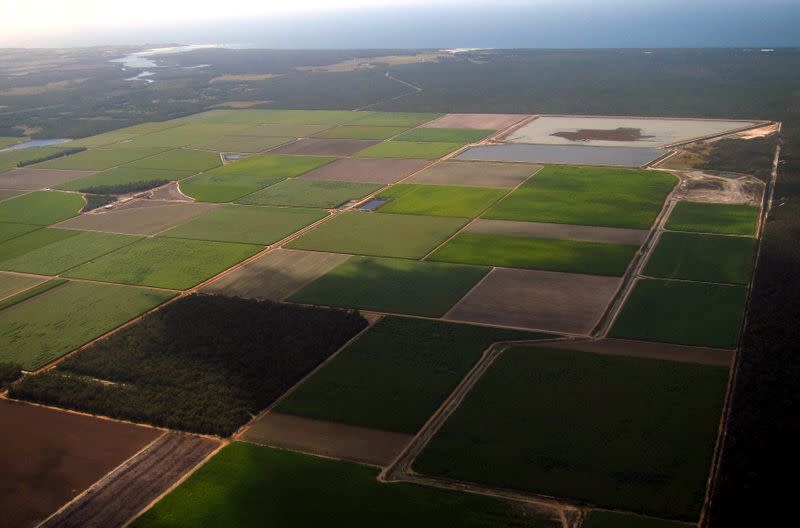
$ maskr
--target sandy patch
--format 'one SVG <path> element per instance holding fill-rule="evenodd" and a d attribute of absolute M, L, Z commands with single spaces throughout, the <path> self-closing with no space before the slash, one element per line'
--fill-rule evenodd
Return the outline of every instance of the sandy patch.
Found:
<path fill-rule="evenodd" d="M 341 159 L 298 177 L 301 178 L 323 180 L 390 184 L 404 178 L 430 164 L 431 162 L 426 160 L 406 159 L 357 159 Z"/>
<path fill-rule="evenodd" d="M 350 156 L 356 153 L 380 142 L 375 140 L 326 139 L 312 138 L 304 138 L 288 144 L 284 145 L 272 150 L 271 154 L 301 155 L 318 156 Z"/>
<path fill-rule="evenodd" d="M 49 188 L 87 176 L 95 173 L 95 171 L 63 170 L 47 169 L 19 168 L 0 173 L 0 188 L 15 189 L 33 190 Z"/>
<path fill-rule="evenodd" d="M 76 216 L 58 224 L 54 227 L 141 235 L 153 235 L 199 216 L 215 208 L 217 204 L 203 203 L 180 203 L 152 200 L 135 199 L 126 203 L 119 208 L 108 211 L 100 211 Z"/>
<path fill-rule="evenodd" d="M 738 133 L 736 137 L 743 139 L 752 139 L 764 137 L 768 136 L 775 133 L 779 131 L 779 125 L 776 123 L 774 123 L 769 125 L 762 127 L 752 129 Z"/>
<path fill-rule="evenodd" d="M 424 128 L 456 128 L 486 130 L 502 130 L 518 123 L 529 116 L 522 114 L 485 114 L 451 113 L 423 125 Z"/>
<path fill-rule="evenodd" d="M 467 227 L 465 231 L 485 234 L 569 240 L 636 245 L 641 245 L 650 231 L 645 230 L 601 227 L 563 224 L 483 219 L 478 219 Z"/>
<path fill-rule="evenodd" d="M 623 356 L 666 360 L 707 365 L 730 366 L 733 356 L 731 350 L 660 343 L 617 339 L 601 339 L 603 340 L 589 341 L 566 342 L 560 343 L 556 342 L 547 344 L 548 348 L 555 348 L 595 353 L 604 355 Z"/>
<path fill-rule="evenodd" d="M 765 186 L 763 182 L 752 176 L 733 174 L 723 176 L 700 171 L 690 171 L 683 173 L 678 173 L 680 182 L 674 196 L 677 199 L 698 202 L 761 205 Z"/>
<path fill-rule="evenodd" d="M 513 188 L 523 182 L 540 169 L 541 165 L 529 164 L 482 162 L 454 161 L 444 161 L 414 175 L 408 183 L 417 183 L 447 185 L 456 185 L 486 187 Z"/>

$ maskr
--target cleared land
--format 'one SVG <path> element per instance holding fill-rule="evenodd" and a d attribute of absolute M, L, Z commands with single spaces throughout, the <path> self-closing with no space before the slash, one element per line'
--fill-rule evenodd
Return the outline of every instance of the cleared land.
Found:
<path fill-rule="evenodd" d="M 7 171 L 0 174 L 0 187 L 11 189 L 16 189 L 33 190 L 51 188 L 81 178 L 91 175 L 93 171 L 78 171 L 56 170 L 25 168 L 19 168 Z"/>
<path fill-rule="evenodd" d="M 315 137 L 321 138 L 350 139 L 377 140 L 384 140 L 402 133 L 408 129 L 405 127 L 368 126 L 345 125 L 328 130 L 315 134 Z"/>
<path fill-rule="evenodd" d="M 351 156 L 356 153 L 379 143 L 373 140 L 343 139 L 305 138 L 279 147 L 271 151 L 277 154 L 288 155 L 323 156 L 331 156 L 344 157 Z"/>
<path fill-rule="evenodd" d="M 648 230 L 603 227 L 533 222 L 482 219 L 478 219 L 465 228 L 466 232 L 494 235 L 501 235 L 562 240 L 573 240 L 589 242 L 599 242 L 612 244 L 641 245 L 649 234 Z"/>
<path fill-rule="evenodd" d="M 619 284 L 619 278 L 530 270 L 496 268 L 474 289 L 446 314 L 445 319 L 571 333 L 588 334 L 597 322 L 611 299 Z"/>
<path fill-rule="evenodd" d="M 681 520 L 696 520 L 701 509 L 727 383 L 728 368 L 722 367 L 601 355 L 544 348 L 518 347 L 505 352 L 487 371 L 413 464 L 416 470 L 426 473 L 537 493 L 587 501 L 594 504 Z"/>
<path fill-rule="evenodd" d="M 646 229 L 650 227 L 661 210 L 665 199 L 677 181 L 673 175 L 661 172 L 585 167 L 562 167 L 548 166 L 494 206 L 483 217 L 493 219 Z"/>
<path fill-rule="evenodd" d="M 473 287 L 487 272 L 489 268 L 453 264 L 413 261 L 400 259 L 353 257 L 347 261 L 290 296 L 289 300 L 301 303 L 355 308 L 394 313 L 404 313 L 434 317 L 441 316 Z"/>
<path fill-rule="evenodd" d="M 3 512 L 3 525 L 21 528 L 35 526 L 106 474 L 158 437 L 162 432 L 153 429 L 4 400 L 0 400 L 0 419 L 6 432 L 0 456 L 0 465 L 3 469 L 3 477 L 0 481 L 0 508 Z"/>
<path fill-rule="evenodd" d="M 319 226 L 286 245 L 287 248 L 366 255 L 406 258 L 420 258 L 444 241 L 466 223 L 467 219 L 410 215 L 382 214 L 359 212 L 346 212 Z"/>
<path fill-rule="evenodd" d="M 746 205 L 699 203 L 682 201 L 677 203 L 670 216 L 666 225 L 668 229 L 679 231 L 699 232 L 720 234 L 743 235 L 754 235 L 758 213 L 758 208 Z"/>
<path fill-rule="evenodd" d="M 378 158 L 393 158 L 426 159 L 430 160 L 437 159 L 458 149 L 464 144 L 461 143 L 422 142 L 404 141 L 387 141 L 370 147 L 357 153 L 357 157 Z"/>
<path fill-rule="evenodd" d="M 187 171 L 194 173 L 211 169 L 222 165 L 219 154 L 197 150 L 183 149 L 175 149 L 152 156 L 147 158 L 134 161 L 125 166 L 129 167 L 147 169 L 154 169 Z"/>
<path fill-rule="evenodd" d="M 249 244 L 178 239 L 170 238 L 146 238 L 70 270 L 64 275 L 70 277 L 119 283 L 185 290 L 196 285 L 260 251 L 263 247 Z"/>
<path fill-rule="evenodd" d="M 501 130 L 509 127 L 529 116 L 520 114 L 480 114 L 458 113 L 451 113 L 422 125 L 424 128 L 455 128 L 472 129 Z"/>
<path fill-rule="evenodd" d="M 426 160 L 404 159 L 365 159 L 354 158 L 350 159 L 341 159 L 300 176 L 304 179 L 359 182 L 383 184 L 391 184 L 427 166 L 430 162 Z"/>
<path fill-rule="evenodd" d="M 323 275 L 348 259 L 348 255 L 330 253 L 301 251 L 277 248 L 249 262 L 240 268 L 203 288 L 204 292 L 244 298 L 282 300 L 305 285 Z"/>
<path fill-rule="evenodd" d="M 495 499 L 403 483 L 388 485 L 376 481 L 377 470 L 354 463 L 330 460 L 242 443 L 233 443 L 225 448 L 181 485 L 133 523 L 133 528 L 180 526 L 257 527 L 281 518 L 283 528 L 294 528 L 322 525 L 380 526 L 389 528 L 458 526 L 463 528 L 527 526 L 531 528 L 557 528 L 560 522 L 533 511 L 519 509 Z"/>
<path fill-rule="evenodd" d="M 643 274 L 654 277 L 734 284 L 748 284 L 753 270 L 755 253 L 758 241 L 753 238 L 669 232 L 663 232 L 660 237 L 657 245 L 649 258 Z"/>
<path fill-rule="evenodd" d="M 389 201 L 378 209 L 383 213 L 393 213 L 471 218 L 477 215 L 498 200 L 508 192 L 504 189 L 495 189 L 458 186 L 397 184 L 380 193 L 379 197 Z"/>
<path fill-rule="evenodd" d="M 638 246 L 577 241 L 475 233 L 470 232 L 458 234 L 428 257 L 428 260 L 518 268 L 540 269 L 544 270 L 601 275 L 622 276 L 638 250 Z"/>
<path fill-rule="evenodd" d="M 24 290 L 26 290 L 44 282 L 44 278 L 19 275 L 7 273 L 0 273 L 0 299 L 6 299 Z"/>
<path fill-rule="evenodd" d="M 353 182 L 317 180 L 292 178 L 281 182 L 239 199 L 238 203 L 260 205 L 271 205 L 303 207 L 334 208 L 353 199 L 358 199 L 381 188 L 381 184 L 376 184 Z"/>
<path fill-rule="evenodd" d="M 86 170 L 104 170 L 136 160 L 154 155 L 164 150 L 160 148 L 136 149 L 124 149 L 114 148 L 112 149 L 92 149 L 72 155 L 58 158 L 53 160 L 38 164 L 34 167 L 45 169 Z"/>
<path fill-rule="evenodd" d="M 327 212 L 317 209 L 284 208 L 235 205 L 223 205 L 197 218 L 163 233 L 162 236 L 189 239 L 269 245 L 325 217 Z"/>
<path fill-rule="evenodd" d="M 275 409 L 279 412 L 369 428 L 414 435 L 453 390 L 491 344 L 498 341 L 536 339 L 547 337 L 541 334 L 426 320 L 395 317 L 385 317 L 318 371 Z"/>
<path fill-rule="evenodd" d="M 37 191 L 0 202 L 0 222 L 5 222 L 41 225 L 49 225 L 71 217 L 77 215 L 85 204 L 82 196 L 77 194 L 49 191 Z"/>
<path fill-rule="evenodd" d="M 0 320 L 0 361 L 18 362 L 27 370 L 34 370 L 112 329 L 172 297 L 171 293 L 145 289 L 103 284 L 69 282 L 3 311 L 3 316 Z"/>
<path fill-rule="evenodd" d="M 212 140 L 202 142 L 194 145 L 194 147 L 219 152 L 236 152 L 253 153 L 258 152 L 287 143 L 296 139 L 295 137 L 274 137 L 242 136 L 233 135 L 219 137 Z"/>
<path fill-rule="evenodd" d="M 741 323 L 746 295 L 746 287 L 738 285 L 728 285 L 647 279 L 639 279 L 609 333 L 613 337 L 721 348 L 735 348 Z"/>
<path fill-rule="evenodd" d="M 58 224 L 57 227 L 63 228 L 140 235 L 153 235 L 197 217 L 219 207 L 215 204 L 205 203 L 180 203 L 167 201 L 149 200 L 134 200 L 120 208 L 111 210 L 80 215 Z"/>
<path fill-rule="evenodd" d="M 501 188 L 513 188 L 520 184 L 541 168 L 541 165 L 505 163 L 449 161 L 444 161 L 414 175 L 407 182 L 412 183 L 446 185 L 454 185 Z"/>
<path fill-rule="evenodd" d="M 394 141 L 444 142 L 445 143 L 460 143 L 464 144 L 477 142 L 487 137 L 492 134 L 494 130 L 467 129 L 455 128 L 416 128 L 401 134 L 394 138 Z"/>
<path fill-rule="evenodd" d="M 92 174 L 79 179 L 72 180 L 58 187 L 65 190 L 80 191 L 87 191 L 94 187 L 124 185 L 133 183 L 146 182 L 161 180 L 168 180 L 172 181 L 181 179 L 191 175 L 192 171 L 169 170 L 146 168 L 134 168 L 127 165 Z"/>

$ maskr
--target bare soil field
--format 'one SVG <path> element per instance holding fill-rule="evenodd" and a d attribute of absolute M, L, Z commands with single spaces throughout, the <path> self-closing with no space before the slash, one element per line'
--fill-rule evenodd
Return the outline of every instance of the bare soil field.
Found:
<path fill-rule="evenodd" d="M 764 183 L 752 176 L 740 175 L 721 176 L 701 171 L 691 171 L 680 174 L 680 183 L 675 193 L 676 198 L 690 201 L 699 202 L 740 204 L 747 204 L 757 206 L 761 203 L 765 187 Z"/>
<path fill-rule="evenodd" d="M 620 282 L 619 278 L 533 270 L 495 268 L 471 291 L 443 317 L 448 320 L 491 324 L 530 329 L 582 334 L 589 334 L 610 301 Z"/>
<path fill-rule="evenodd" d="M 320 277 L 348 259 L 349 255 L 286 249 L 279 248 L 269 252 L 248 263 L 240 268 L 203 288 L 204 293 L 225 295 L 244 298 L 282 300 L 312 281 Z"/>
<path fill-rule="evenodd" d="M 409 183 L 415 183 L 488 187 L 507 188 L 513 188 L 523 182 L 540 169 L 541 165 L 528 164 L 460 161 L 446 161 L 437 164 L 415 175 L 409 179 Z"/>
<path fill-rule="evenodd" d="M 130 520 L 213 452 L 220 445 L 218 441 L 203 437 L 178 433 L 169 433 L 164 435 L 146 449 L 110 474 L 77 500 L 42 524 L 41 528 L 120 528 L 127 525 Z"/>
<path fill-rule="evenodd" d="M 646 230 L 575 225 L 486 219 L 478 219 L 467 227 L 464 231 L 484 234 L 503 235 L 569 240 L 637 245 L 643 244 L 649 232 Z"/>
<path fill-rule="evenodd" d="M 8 199 L 24 194 L 24 191 L 7 189 L 0 189 L 0 201 Z"/>
<path fill-rule="evenodd" d="M 421 126 L 424 128 L 452 128 L 475 129 L 481 130 L 484 129 L 502 130 L 515 124 L 530 116 L 522 114 L 480 114 L 455 113 L 446 115 Z"/>
<path fill-rule="evenodd" d="M 49 188 L 96 173 L 93 171 L 65 170 L 49 169 L 19 168 L 10 170 L 0 174 L 0 187 L 11 189 L 33 190 Z"/>
<path fill-rule="evenodd" d="M 180 201 L 187 202 L 193 202 L 194 200 L 180 192 L 178 182 L 170 182 L 170 183 L 152 190 L 146 194 L 146 198 L 150 200 Z"/>
<path fill-rule="evenodd" d="M 105 212 L 100 212 L 80 215 L 56 225 L 63 228 L 110 232 L 128 234 L 151 235 L 165 230 L 197 217 L 215 208 L 217 204 L 205 203 L 179 203 L 166 201 L 148 200 L 137 199 L 130 202 L 121 208 Z"/>
<path fill-rule="evenodd" d="M 0 508 L 3 526 L 18 527 L 35 526 L 114 468 L 152 442 L 163 433 L 159 430 L 0 399 L 0 420 L 4 432 L 3 447 L 0 451 Z"/>
<path fill-rule="evenodd" d="M 338 156 L 342 157 L 351 156 L 355 153 L 381 142 L 373 140 L 333 139 L 305 138 L 286 144 L 272 150 L 270 154 L 295 155 L 322 156 Z"/>
<path fill-rule="evenodd" d="M 600 340 L 584 341 L 556 342 L 550 343 L 547 347 L 595 353 L 604 355 L 623 356 L 665 360 L 707 365 L 730 366 L 733 358 L 732 350 L 659 343 L 619 339 L 602 339 Z"/>
<path fill-rule="evenodd" d="M 385 466 L 391 463 L 400 452 L 412 439 L 412 435 L 378 430 L 271 412 L 256 420 L 242 435 L 241 439 L 250 442 L 330 457 L 350 460 L 380 466 Z"/>
<path fill-rule="evenodd" d="M 352 159 L 341 159 L 302 175 L 298 178 L 324 180 L 390 184 L 408 176 L 430 164 L 429 160 L 405 159 L 378 159 L 354 158 Z"/>

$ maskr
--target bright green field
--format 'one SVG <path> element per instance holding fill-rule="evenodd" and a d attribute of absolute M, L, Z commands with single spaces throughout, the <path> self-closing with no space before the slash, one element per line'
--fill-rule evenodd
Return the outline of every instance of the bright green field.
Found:
<path fill-rule="evenodd" d="M 164 150 L 159 148 L 135 149 L 129 149 L 111 148 L 109 149 L 92 149 L 72 155 L 59 158 L 35 165 L 35 168 L 69 169 L 84 170 L 104 170 L 136 160 L 154 155 Z"/>
<path fill-rule="evenodd" d="M 49 225 L 77 215 L 84 206 L 84 200 L 79 194 L 50 191 L 37 191 L 0 202 L 0 222 L 5 222 L 44 225 Z"/>
<path fill-rule="evenodd" d="M 191 171 L 134 168 L 129 166 L 123 166 L 83 177 L 60 185 L 59 188 L 66 190 L 78 191 L 88 189 L 99 186 L 111 186 L 142 182 L 148 182 L 158 180 L 177 180 L 192 175 Z"/>
<path fill-rule="evenodd" d="M 666 227 L 671 230 L 710 233 L 740 235 L 754 235 L 758 213 L 758 208 L 745 205 L 698 203 L 681 201 L 677 203 L 668 220 Z"/>
<path fill-rule="evenodd" d="M 441 117 L 444 114 L 420 113 L 384 112 L 368 112 L 364 117 L 353 120 L 350 124 L 356 125 L 375 126 L 390 126 L 411 128 Z"/>
<path fill-rule="evenodd" d="M 218 152 L 241 152 L 248 153 L 257 152 L 286 143 L 294 140 L 294 137 L 268 137 L 232 135 L 228 136 L 223 136 L 199 143 L 193 146 Z"/>
<path fill-rule="evenodd" d="M 459 129 L 437 128 L 415 128 L 400 135 L 393 140 L 398 141 L 442 142 L 449 143 L 473 143 L 482 140 L 496 131 L 492 130 Z"/>
<path fill-rule="evenodd" d="M 669 232 L 663 232 L 644 270 L 644 274 L 654 277 L 737 284 L 748 284 L 753 270 L 757 240 L 753 238 Z"/>
<path fill-rule="evenodd" d="M 367 126 L 345 125 L 328 130 L 315 134 L 315 137 L 321 138 L 344 139 L 384 140 L 404 132 L 408 128 L 403 126 L 398 127 L 382 126 Z"/>
<path fill-rule="evenodd" d="M 416 471 L 507 488 L 586 501 L 593 504 L 676 519 L 697 520 L 702 505 L 726 390 L 728 369 L 724 367 L 577 352 L 560 349 L 518 347 L 505 352 L 482 377 L 413 464 Z"/>
<path fill-rule="evenodd" d="M 290 296 L 288 300 L 301 303 L 364 309 L 386 312 L 438 317 L 443 315 L 473 287 L 488 272 L 490 268 L 446 263 L 422 262 L 399 259 L 364 257 L 353 257 Z"/>
<path fill-rule="evenodd" d="M 3 311 L 0 320 L 0 361 L 20 363 L 26 370 L 34 370 L 118 326 L 172 297 L 172 293 L 114 285 L 70 282 Z"/>
<path fill-rule="evenodd" d="M 624 514 L 612 512 L 595 510 L 590 512 L 585 522 L 583 523 L 582 528 L 693 528 L 696 524 L 688 524 L 680 522 L 644 517 L 631 514 Z"/>
<path fill-rule="evenodd" d="M 268 245 L 277 241 L 326 216 L 326 212 L 316 209 L 283 208 L 236 205 L 227 205 L 215 209 L 195 219 L 162 233 L 163 236 L 190 239 L 245 243 L 250 244 Z"/>
<path fill-rule="evenodd" d="M 396 213 L 473 218 L 508 192 L 504 189 L 458 186 L 430 185 L 397 184 L 380 193 L 380 197 L 390 201 L 378 209 L 383 213 Z"/>
<path fill-rule="evenodd" d="M 607 168 L 547 166 L 484 214 L 485 218 L 497 219 L 646 229 L 650 227 L 661 210 L 665 199 L 677 181 L 676 177 L 663 172 Z"/>
<path fill-rule="evenodd" d="M 56 275 L 83 263 L 137 241 L 139 237 L 126 235 L 92 232 L 86 232 L 45 228 L 11 240 L 0 245 L 0 269 L 45 275 Z M 51 242 L 41 245 L 49 238 L 54 238 Z M 32 249 L 24 251 L 26 247 Z M 9 254 L 13 255 L 10 259 Z"/>
<path fill-rule="evenodd" d="M 263 155 L 247 158 L 193 177 L 181 182 L 180 187 L 183 193 L 198 200 L 214 202 L 226 202 L 235 200 L 290 177 L 297 176 L 333 161 L 335 158 L 324 157 Z"/>
<path fill-rule="evenodd" d="M 359 212 L 346 212 L 324 223 L 286 245 L 289 248 L 366 255 L 420 259 L 450 236 L 466 223 L 467 219 L 408 215 L 400 215 Z"/>
<path fill-rule="evenodd" d="M 473 233 L 461 233 L 449 241 L 430 256 L 427 260 L 517 268 L 539 269 L 543 270 L 600 275 L 622 276 L 637 250 L 637 246 L 566 240 L 559 240 Z"/>
<path fill-rule="evenodd" d="M 492 498 L 403 483 L 384 484 L 377 481 L 377 469 L 348 462 L 331 460 L 239 442 L 234 442 L 224 448 L 183 483 L 135 521 L 131 528 L 202 526 L 241 528 L 271 526 L 283 528 L 331 527 L 432 528 L 452 527 L 467 528 L 558 528 L 562 524 Z"/>
<path fill-rule="evenodd" d="M 639 279 L 611 330 L 611 336 L 616 337 L 720 348 L 735 348 L 746 299 L 746 287 L 738 285 L 727 285 L 647 279 Z"/>
<path fill-rule="evenodd" d="M 383 430 L 414 434 L 424 424 L 472 367 L 484 351 L 494 342 L 506 340 L 539 339 L 547 336 L 540 334 L 419 319 L 385 317 L 304 383 L 275 409 L 279 412 Z"/>
<path fill-rule="evenodd" d="M 168 151 L 143 159 L 137 160 L 126 165 L 126 167 L 169 170 L 187 171 L 190 173 L 194 173 L 211 169 L 222 165 L 220 157 L 217 153 L 185 149 L 177 149 Z"/>
<path fill-rule="evenodd" d="M 184 290 L 192 287 L 262 250 L 261 246 L 245 244 L 162 238 L 147 238 L 101 257 L 69 271 L 65 276 L 86 279 Z"/>
<path fill-rule="evenodd" d="M 13 223 L 0 223 L 0 243 L 41 228 L 41 225 L 33 225 Z"/>
<path fill-rule="evenodd" d="M 165 148 L 176 148 L 234 133 L 245 128 L 247 125 L 235 124 L 209 123 L 196 122 L 198 123 L 185 124 L 139 136 L 129 141 L 115 145 L 116 148 L 150 148 L 154 147 Z"/>
<path fill-rule="evenodd" d="M 320 180 L 288 179 L 239 199 L 239 203 L 249 204 L 328 208 L 334 208 L 350 200 L 360 198 L 381 188 L 380 184 Z"/>
<path fill-rule="evenodd" d="M 356 157 L 391 158 L 428 159 L 433 160 L 441 157 L 460 148 L 462 144 L 458 143 L 421 142 L 402 141 L 388 141 L 372 146 L 357 153 Z"/>

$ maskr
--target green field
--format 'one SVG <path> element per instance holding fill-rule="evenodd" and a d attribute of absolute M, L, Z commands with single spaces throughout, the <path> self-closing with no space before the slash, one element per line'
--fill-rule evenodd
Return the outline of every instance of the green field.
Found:
<path fill-rule="evenodd" d="M 294 140 L 296 137 L 270 137 L 231 135 L 229 136 L 223 136 L 195 144 L 194 147 L 221 152 L 241 152 L 248 153 L 259 152 Z"/>
<path fill-rule="evenodd" d="M 214 110 L 193 116 L 191 119 L 204 123 L 224 123 L 256 125 L 261 124 L 306 125 L 333 125 L 345 123 L 357 119 L 360 114 L 349 110 L 295 110 L 273 109 L 237 109 L 233 110 Z M 363 114 L 370 115 L 367 111 Z"/>
<path fill-rule="evenodd" d="M 146 286 L 184 290 L 196 285 L 260 251 L 263 247 L 246 244 L 162 238 L 146 238 L 75 268 L 64 274 L 70 277 Z"/>
<path fill-rule="evenodd" d="M 345 212 L 319 226 L 286 245 L 289 248 L 366 255 L 407 258 L 421 258 L 455 232 L 466 223 L 467 219 L 405 215 L 381 214 L 360 212 Z"/>
<path fill-rule="evenodd" d="M 314 137 L 336 139 L 353 139 L 376 140 L 384 140 L 402 133 L 408 128 L 403 126 L 398 127 L 384 126 L 368 126 L 344 125 L 315 134 Z"/>
<path fill-rule="evenodd" d="M 189 176 L 193 173 L 189 171 L 135 168 L 128 166 L 122 166 L 116 168 L 83 177 L 63 184 L 59 186 L 60 189 L 76 191 L 81 191 L 101 186 L 109 186 L 124 185 L 133 183 L 157 181 L 162 180 L 177 180 Z"/>
<path fill-rule="evenodd" d="M 172 121 L 162 121 L 160 122 L 149 122 L 131 126 L 75 140 L 69 143 L 68 146 L 104 147 L 116 143 L 130 140 L 138 136 L 161 130 L 175 126 Z"/>
<path fill-rule="evenodd" d="M 313 136 L 317 133 L 330 128 L 330 125 L 299 124 L 283 123 L 268 123 L 250 127 L 236 133 L 236 137 L 254 137 L 267 138 L 271 137 L 282 138 L 289 138 L 294 139 Z"/>
<path fill-rule="evenodd" d="M 502 487 L 585 501 L 593 504 L 677 519 L 696 520 L 702 505 L 724 399 L 729 369 L 722 367 L 541 348 L 518 347 L 505 352 L 482 377 L 413 464 L 417 471 Z"/>
<path fill-rule="evenodd" d="M 356 157 L 387 158 L 427 159 L 432 160 L 437 159 L 456 150 L 462 146 L 462 143 L 417 142 L 407 141 L 388 141 L 372 146 L 357 153 Z"/>
<path fill-rule="evenodd" d="M 78 194 L 49 191 L 36 191 L 0 202 L 0 222 L 41 225 L 49 225 L 77 215 L 81 210 L 84 204 L 82 196 Z"/>
<path fill-rule="evenodd" d="M 132 161 L 151 156 L 164 150 L 160 148 L 134 149 L 128 149 L 112 148 L 110 149 L 92 149 L 72 155 L 59 158 L 35 165 L 35 168 L 64 169 L 89 170 L 105 170 L 110 168 L 128 163 Z"/>
<path fill-rule="evenodd" d="M 246 127 L 242 124 L 194 122 L 180 125 L 138 136 L 131 140 L 113 146 L 117 148 L 150 148 L 154 147 L 169 148 L 176 148 L 234 133 Z"/>
<path fill-rule="evenodd" d="M 303 207 L 334 208 L 352 199 L 358 199 L 379 189 L 383 185 L 366 183 L 297 179 L 285 180 L 239 199 L 237 202 L 247 204 L 290 206 Z"/>
<path fill-rule="evenodd" d="M 287 300 L 302 303 L 352 308 L 435 317 L 442 316 L 472 288 L 488 272 L 490 268 L 443 263 L 421 262 L 399 259 L 364 257 L 353 257 L 290 296 Z"/>
<path fill-rule="evenodd" d="M 363 117 L 352 120 L 349 124 L 362 126 L 390 126 L 411 128 L 441 117 L 443 114 L 403 112 L 369 112 Z"/>
<path fill-rule="evenodd" d="M 0 136 L 0 149 L 3 149 L 25 141 L 28 139 L 24 137 L 10 137 Z"/>
<path fill-rule="evenodd" d="M 22 149 L 5 152 L 0 152 L 0 172 L 16 167 L 19 162 L 40 159 L 40 158 L 65 151 L 66 149 L 62 147 L 31 147 L 33 148 Z"/>
<path fill-rule="evenodd" d="M 129 167 L 147 169 L 155 169 L 185 171 L 192 173 L 203 171 L 218 167 L 222 164 L 219 155 L 215 153 L 196 150 L 182 149 L 176 149 L 157 154 L 147 158 L 134 161 L 125 166 Z"/>
<path fill-rule="evenodd" d="M 65 279 L 52 279 L 32 287 L 14 295 L 5 298 L 0 301 L 0 310 L 4 310 L 22 302 L 26 301 L 51 289 L 61 285 L 68 281 Z"/>
<path fill-rule="evenodd" d="M 14 223 L 0 223 L 0 243 L 41 228 L 41 225 L 33 225 Z"/>
<path fill-rule="evenodd" d="M 700 203 L 682 201 L 677 203 L 668 220 L 666 226 L 669 230 L 709 233 L 739 235 L 754 235 L 758 216 L 758 208 L 747 205 Z"/>
<path fill-rule="evenodd" d="M 459 143 L 464 144 L 477 142 L 487 137 L 495 132 L 494 130 L 489 130 L 434 128 L 415 128 L 404 133 L 393 139 L 397 141 L 441 142 L 448 143 Z"/>
<path fill-rule="evenodd" d="M 650 227 L 661 210 L 665 199 L 677 182 L 674 176 L 663 172 L 607 168 L 547 166 L 489 210 L 483 217 L 494 219 L 646 229 Z"/>
<path fill-rule="evenodd" d="M 0 244 L 0 262 L 20 257 L 31 252 L 36 251 L 51 244 L 57 244 L 77 235 L 81 232 L 71 230 L 42 228 L 16 237 L 6 241 Z"/>
<path fill-rule="evenodd" d="M 3 311 L 0 320 L 0 362 L 18 362 L 27 370 L 34 370 L 114 328 L 170 298 L 172 293 L 113 285 L 70 282 Z"/>
<path fill-rule="evenodd" d="M 757 240 L 753 238 L 670 232 L 664 232 L 648 261 L 643 274 L 654 277 L 734 284 L 748 284 L 753 270 Z"/>
<path fill-rule="evenodd" d="M 581 528 L 693 528 L 696 524 L 689 524 L 681 522 L 658 519 L 650 517 L 646 517 L 630 514 L 625 514 L 606 511 L 595 510 L 590 512 Z"/>
<path fill-rule="evenodd" d="M 448 527 L 471 528 L 559 528 L 560 521 L 545 518 L 535 512 L 515 507 L 506 502 L 486 497 L 403 483 L 384 484 L 377 481 L 377 469 L 349 462 L 330 460 L 235 441 L 224 448 L 183 483 L 132 523 L 132 528 L 204 526 L 245 528 L 273 525 L 277 519 L 281 528 L 306 528 L 312 526 L 336 526 L 399 528 L 434 528 Z"/>
<path fill-rule="evenodd" d="M 7 273 L 0 273 L 0 299 L 4 299 L 17 294 L 19 292 L 25 290 L 43 282 L 45 279 L 41 278 Z"/>
<path fill-rule="evenodd" d="M 380 198 L 389 199 L 388 203 L 379 208 L 380 212 L 473 218 L 507 193 L 507 189 L 481 188 L 477 187 L 434 185 L 404 184 L 398 184 L 387 189 L 380 194 Z"/>
<path fill-rule="evenodd" d="M 631 260 L 638 250 L 638 246 L 566 240 L 560 240 L 474 233 L 460 233 L 433 253 L 428 260 L 503 267 L 537 269 L 552 271 L 601 275 L 622 276 Z"/>
<path fill-rule="evenodd" d="M 290 177 L 297 176 L 333 161 L 335 158 L 324 157 L 264 155 L 247 158 L 193 177 L 180 183 L 180 188 L 183 193 L 198 200 L 214 202 L 229 202 Z"/>
<path fill-rule="evenodd" d="M 539 339 L 547 336 L 540 334 L 418 319 L 385 317 L 304 383 L 275 409 L 279 412 L 359 426 L 410 434 L 415 434 L 473 366 L 483 352 L 494 342 L 506 340 Z"/>
<path fill-rule="evenodd" d="M 611 330 L 610 335 L 614 337 L 723 348 L 736 348 L 746 297 L 746 287 L 738 285 L 728 285 L 647 279 L 639 279 Z"/>
<path fill-rule="evenodd" d="M 327 212 L 316 209 L 283 208 L 236 205 L 226 205 L 215 209 L 195 219 L 162 233 L 162 236 L 189 239 L 268 245 L 280 240 L 304 227 L 325 217 Z"/>

